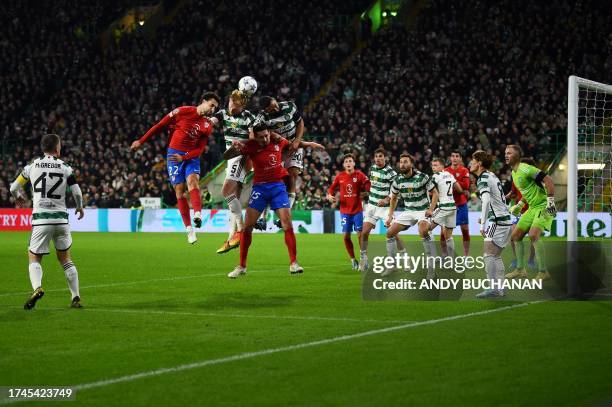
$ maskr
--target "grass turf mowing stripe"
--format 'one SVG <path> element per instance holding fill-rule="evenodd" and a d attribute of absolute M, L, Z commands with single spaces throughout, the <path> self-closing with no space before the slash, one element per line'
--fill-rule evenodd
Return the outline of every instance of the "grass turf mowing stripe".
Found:
<path fill-rule="evenodd" d="M 167 315 L 188 316 L 215 317 L 243 318 L 280 319 L 303 320 L 326 321 L 355 322 L 390 323 L 409 323 L 417 321 L 397 320 L 389 320 L 367 319 L 336 317 L 314 316 L 275 315 L 241 314 L 190 312 L 164 311 L 150 310 L 135 310 L 119 308 L 83 308 L 88 312 L 96 311 L 116 313 L 138 314 L 142 314 L 146 315 L 151 314 Z M 65 308 L 58 308 L 58 310 L 65 310 Z"/>
<path fill-rule="evenodd" d="M 362 332 L 309 342 L 281 347 L 251 352 L 247 352 L 222 358 L 212 359 L 177 366 L 168 368 L 164 368 L 87 383 L 80 384 L 72 387 L 77 391 L 103 387 L 126 382 L 199 368 L 207 366 L 217 365 L 267 355 L 313 347 L 334 343 L 348 341 L 355 339 L 413 328 L 421 326 L 432 325 L 444 322 L 456 320 L 511 310 L 542 302 L 543 301 L 536 301 L 534 302 L 522 303 L 491 309 L 429 320 L 415 322 Z M 7 404 L 25 400 L 16 400 L 4 399 L 0 401 L 0 405 Z"/>
<path fill-rule="evenodd" d="M 216 274 L 204 274 L 185 276 L 172 277 L 166 278 L 152 279 L 133 281 L 84 286 L 79 287 L 80 290 L 86 289 L 114 287 L 140 284 L 152 282 L 185 280 L 194 278 L 227 276 L 227 273 L 220 273 Z M 347 265 L 345 262 L 340 264 L 335 264 L 314 266 L 310 266 L 304 270 L 306 273 L 310 269 L 332 268 Z M 27 295 L 32 293 L 32 291 L 24 291 L 20 292 L 1 293 L 0 297 L 4 297 L 20 295 Z M 254 270 L 248 271 L 248 274 L 282 270 L 279 268 L 271 268 L 264 270 Z M 70 289 L 66 288 L 48 289 L 44 289 L 45 293 L 50 292 L 60 292 L 67 291 Z M 286 268 L 281 269 L 286 271 Z"/>

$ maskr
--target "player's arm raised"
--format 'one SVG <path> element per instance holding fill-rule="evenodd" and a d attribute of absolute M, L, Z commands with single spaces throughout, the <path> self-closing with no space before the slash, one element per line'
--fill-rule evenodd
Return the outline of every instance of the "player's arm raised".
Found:
<path fill-rule="evenodd" d="M 299 143 L 299 147 L 306 148 L 310 148 L 316 150 L 325 150 L 325 148 L 324 146 L 320 144 L 315 142 L 310 142 L 302 141 Z"/>
<path fill-rule="evenodd" d="M 177 108 L 168 114 L 164 116 L 161 120 L 147 131 L 144 136 L 136 140 L 132 143 L 130 148 L 133 150 L 138 150 L 147 139 L 163 130 L 168 124 L 172 121 L 173 117 L 177 115 L 180 110 Z"/>
<path fill-rule="evenodd" d="M 244 143 L 240 142 L 241 141 L 234 140 L 232 143 L 231 147 L 226 150 L 223 154 L 223 158 L 226 160 L 242 155 L 245 146 Z"/>

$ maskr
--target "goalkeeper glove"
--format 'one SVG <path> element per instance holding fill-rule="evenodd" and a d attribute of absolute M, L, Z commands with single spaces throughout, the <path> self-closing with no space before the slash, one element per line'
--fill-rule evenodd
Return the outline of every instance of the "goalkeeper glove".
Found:
<path fill-rule="evenodd" d="M 555 200 L 553 196 L 549 196 L 548 198 L 547 196 L 547 205 L 546 209 L 549 215 L 553 217 L 555 217 L 557 213 L 557 212 L 555 204 Z"/>
<path fill-rule="evenodd" d="M 510 211 L 512 215 L 516 216 L 520 215 L 521 211 L 525 204 L 522 200 L 518 203 L 510 207 Z"/>

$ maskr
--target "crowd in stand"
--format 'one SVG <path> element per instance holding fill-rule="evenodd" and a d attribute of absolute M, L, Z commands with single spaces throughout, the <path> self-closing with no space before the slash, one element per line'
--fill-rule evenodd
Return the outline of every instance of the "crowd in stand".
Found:
<path fill-rule="evenodd" d="M 88 207 L 136 207 L 140 196 L 161 196 L 167 206 L 177 203 L 167 181 L 165 165 L 166 134 L 153 137 L 137 155 L 129 150 L 129 144 L 176 106 L 196 103 L 203 90 L 212 90 L 226 97 L 242 75 L 255 75 L 260 86 L 257 95 L 277 95 L 279 99 L 294 99 L 301 110 L 339 67 L 355 45 L 340 17 L 356 15 L 370 3 L 364 0 L 348 6 L 342 2 L 304 1 L 290 7 L 262 0 L 252 2 L 197 0 L 183 7 L 169 25 L 162 25 L 152 39 L 141 35 L 123 36 L 119 42 L 102 49 L 94 34 L 108 25 L 108 19 L 91 20 L 84 36 L 81 17 L 92 15 L 115 15 L 121 11 L 121 2 L 94 2 L 74 7 L 40 6 L 31 1 L 13 3 L 0 19 L 9 36 L 0 41 L 1 139 L 20 139 L 12 154 L 0 162 L 0 206 L 12 206 L 7 186 L 24 164 L 41 153 L 37 143 L 42 133 L 55 132 L 62 136 L 64 158 L 75 168 Z M 392 166 L 403 151 L 414 154 L 417 168 L 425 171 L 432 156 L 448 157 L 451 150 L 459 150 L 466 158 L 477 148 L 491 151 L 498 159 L 494 166 L 506 180 L 509 174 L 502 161 L 505 144 L 520 143 L 528 155 L 547 163 L 559 150 L 566 124 L 567 75 L 574 74 L 605 82 L 612 80 L 612 38 L 608 37 L 612 22 L 602 3 L 594 0 L 549 2 L 522 0 L 503 0 L 492 6 L 480 0 L 463 1 L 431 0 L 412 29 L 391 25 L 374 35 L 313 109 L 303 113 L 308 137 L 323 143 L 328 151 L 306 154 L 305 170 L 299 182 L 296 208 L 317 209 L 330 206 L 325 200 L 325 189 L 341 166 L 342 155 L 350 151 L 357 156 L 357 168 L 367 173 L 372 152 L 381 145 L 390 152 Z M 202 161 L 203 175 L 220 161 L 223 144 L 219 133 L 210 140 Z M 27 26 L 27 19 L 38 18 L 35 29 Z"/>

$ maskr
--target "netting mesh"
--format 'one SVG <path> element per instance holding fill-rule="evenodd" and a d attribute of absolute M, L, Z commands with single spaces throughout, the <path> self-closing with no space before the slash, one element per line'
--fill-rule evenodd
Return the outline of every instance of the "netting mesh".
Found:
<path fill-rule="evenodd" d="M 578 175 L 578 193 L 577 208 L 578 212 L 605 212 L 612 213 L 612 93 L 604 90 L 578 85 L 578 103 L 577 116 L 578 132 L 577 137 L 578 147 L 577 151 Z"/>

